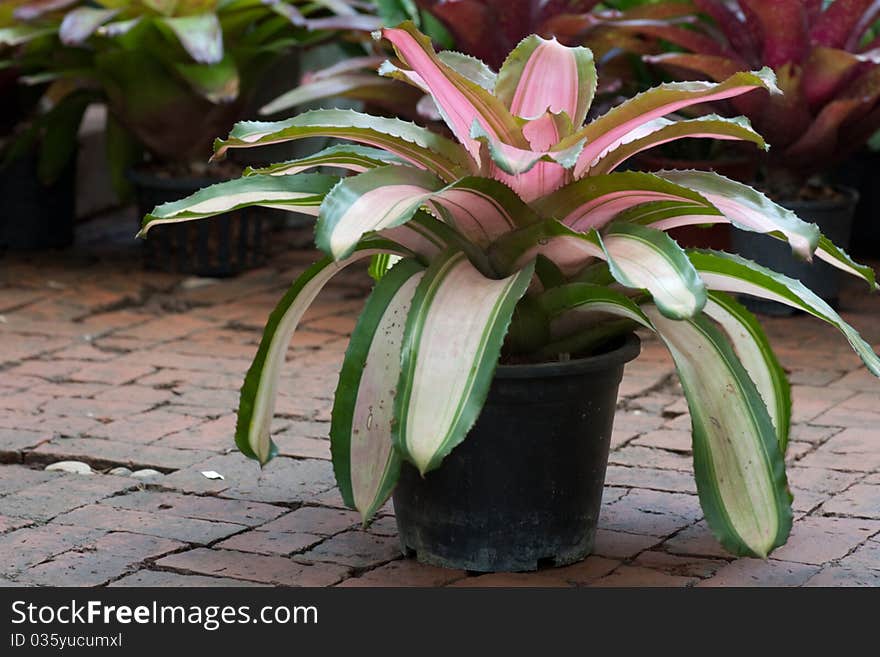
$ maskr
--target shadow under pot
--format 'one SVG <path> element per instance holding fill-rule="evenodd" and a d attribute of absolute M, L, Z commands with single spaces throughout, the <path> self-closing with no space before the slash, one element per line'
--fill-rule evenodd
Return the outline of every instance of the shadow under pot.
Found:
<path fill-rule="evenodd" d="M 264 264 L 266 259 L 268 220 L 261 208 L 242 208 L 222 215 L 202 220 L 158 225 L 151 228 L 146 238 L 142 240 L 143 260 L 145 269 L 217 278 L 230 277 Z M 127 175 L 134 188 L 138 212 L 138 223 L 158 205 L 182 199 L 203 188 L 224 181 L 213 177 L 171 177 L 144 170 L 130 170 Z"/>
<path fill-rule="evenodd" d="M 632 334 L 608 352 L 593 357 L 557 363 L 499 366 L 480 416 L 464 441 L 446 457 L 440 467 L 422 477 L 414 466 L 404 462 L 393 498 L 402 551 L 422 562 L 443 567 L 484 572 L 536 570 L 539 566 L 571 564 L 588 556 L 593 548 L 601 503 L 618 391 L 625 364 L 639 355 L 640 341 Z"/>
<path fill-rule="evenodd" d="M 812 263 L 800 260 L 792 252 L 788 243 L 766 235 L 734 229 L 732 236 L 733 250 L 741 256 L 801 282 L 834 308 L 838 307 L 843 272 L 814 256 Z M 791 210 L 803 221 L 816 224 L 822 233 L 836 245 L 846 251 L 850 248 L 855 208 L 859 197 L 855 190 L 847 187 L 836 187 L 838 194 L 835 198 L 822 200 L 781 202 L 783 206 Z M 774 316 L 791 316 L 799 312 L 790 306 L 767 300 L 744 297 L 741 302 L 754 312 Z"/>

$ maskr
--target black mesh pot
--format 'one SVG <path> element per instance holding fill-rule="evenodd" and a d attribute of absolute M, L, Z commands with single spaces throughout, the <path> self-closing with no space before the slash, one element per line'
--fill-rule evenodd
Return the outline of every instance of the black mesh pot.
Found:
<path fill-rule="evenodd" d="M 732 239 L 734 252 L 778 272 L 801 281 L 805 285 L 833 307 L 838 307 L 842 272 L 815 257 L 812 263 L 801 261 L 793 254 L 787 242 L 761 234 L 734 229 Z M 817 224 L 822 233 L 843 250 L 849 250 L 852 233 L 853 220 L 858 194 L 855 190 L 840 186 L 841 197 L 833 200 L 788 202 L 783 204 L 805 222 Z M 787 316 L 795 314 L 796 310 L 788 306 L 771 301 L 746 297 L 741 300 L 752 311 L 775 316 Z"/>
<path fill-rule="evenodd" d="M 639 340 L 633 334 L 607 354 L 563 363 L 503 366 L 498 369 L 483 410 L 467 438 L 448 455 L 440 467 L 422 478 L 414 467 L 405 463 L 393 498 L 402 549 L 423 562 L 439 566 L 485 572 L 535 570 L 540 564 L 564 565 L 582 559 L 592 551 L 600 508 L 618 390 L 625 364 L 639 354 Z"/>
<path fill-rule="evenodd" d="M 0 171 L 0 250 L 35 250 L 66 247 L 72 244 L 74 237 L 76 168 L 73 161 L 51 185 L 43 185 L 38 179 L 36 153 L 29 153 L 16 159 Z"/>
<path fill-rule="evenodd" d="M 148 269 L 189 274 L 206 277 L 229 277 L 265 263 L 267 216 L 260 208 L 245 208 L 218 216 L 195 221 L 160 225 L 151 228 L 143 243 L 144 266 Z M 213 178 L 167 178 L 141 171 L 130 171 L 129 177 L 135 189 L 139 221 L 157 205 L 178 200 L 219 181 Z"/>

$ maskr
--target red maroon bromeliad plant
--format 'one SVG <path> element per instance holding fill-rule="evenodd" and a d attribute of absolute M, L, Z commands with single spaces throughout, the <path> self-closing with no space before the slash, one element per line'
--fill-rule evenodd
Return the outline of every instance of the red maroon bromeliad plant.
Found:
<path fill-rule="evenodd" d="M 730 100 L 735 112 L 747 116 L 761 135 L 774 147 L 764 157 L 766 184 L 777 198 L 796 201 L 806 178 L 830 171 L 834 165 L 861 148 L 880 125 L 880 39 L 870 39 L 870 27 L 880 16 L 880 4 L 872 0 L 775 0 L 771 3 L 764 0 L 692 0 L 695 10 L 711 18 L 714 27 L 705 22 L 696 23 L 693 30 L 667 28 L 661 36 L 688 52 L 647 56 L 645 60 L 673 71 L 720 81 L 739 71 L 768 66 L 774 70 L 782 95 L 756 93 Z M 609 27 L 644 32 L 637 22 L 618 21 Z M 706 38 L 720 33 L 724 38 Z"/>
<path fill-rule="evenodd" d="M 799 283 L 731 254 L 682 249 L 663 231 L 674 226 L 723 222 L 786 240 L 803 258 L 819 257 L 875 286 L 873 271 L 853 262 L 811 226 L 750 188 L 707 171 L 614 172 L 614 168 L 642 149 L 684 136 L 744 140 L 764 148 L 764 140 L 742 119 L 707 118 L 673 122 L 662 118 L 692 104 L 737 97 L 757 89 L 778 93 L 770 70 L 737 73 L 723 82 L 664 83 L 583 126 L 597 83 L 591 51 L 531 36 L 520 42 L 497 74 L 485 66 L 456 68 L 454 57 L 441 60 L 411 23 L 381 33 L 395 48 L 402 65 L 384 65 L 383 72 L 431 93 L 459 144 L 403 121 L 338 110 L 317 110 L 281 122 L 243 122 L 214 147 L 218 158 L 229 150 L 321 135 L 348 139 L 361 145 L 331 147 L 314 156 L 253 171 L 241 179 L 209 187 L 184 200 L 160 206 L 144 219 L 143 233 L 158 224 L 199 219 L 253 204 L 317 214 L 316 243 L 327 255 L 301 275 L 272 314 L 242 391 L 236 439 L 241 452 L 265 465 L 277 451 L 269 435 L 276 389 L 290 338 L 305 311 L 327 281 L 345 266 L 372 257 L 378 281 L 351 339 L 337 390 L 331 433 L 335 472 L 343 498 L 369 520 L 391 493 L 405 460 L 424 474 L 442 466 L 445 457 L 464 440 L 481 411 L 498 362 L 554 362 L 599 352 L 637 327 L 656 332 L 674 359 L 692 413 L 695 475 L 706 519 L 717 537 L 732 553 L 764 557 L 786 540 L 793 522 L 783 460 L 790 426 L 790 388 L 756 320 L 724 293 L 743 292 L 787 303 L 838 327 L 872 372 L 880 376 L 880 359 L 839 315 Z M 322 165 L 358 172 L 347 179 L 302 172 Z M 396 261 L 387 273 L 379 255 Z"/>

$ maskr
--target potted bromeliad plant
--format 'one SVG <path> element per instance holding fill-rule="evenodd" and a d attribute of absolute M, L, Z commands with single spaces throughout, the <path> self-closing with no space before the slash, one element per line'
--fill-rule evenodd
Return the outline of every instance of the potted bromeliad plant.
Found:
<path fill-rule="evenodd" d="M 31 55 L 23 46 L 29 39 L 12 14 L 23 0 L 11 0 L 0 5 L 0 97 L 3 101 L 0 111 L 0 196 L 4 199 L 0 212 L 0 250 L 39 249 L 63 247 L 72 243 L 75 208 L 75 158 L 78 128 L 87 105 L 93 99 L 89 93 L 28 75 L 29 71 L 62 60 L 63 54 L 47 52 Z"/>
<path fill-rule="evenodd" d="M 835 184 L 832 175 L 844 160 L 859 150 L 880 126 L 880 43 L 871 27 L 880 15 L 877 4 L 871 0 L 836 0 L 829 2 L 798 0 L 767 2 L 763 0 L 692 0 L 701 18 L 687 29 L 665 30 L 662 38 L 685 51 L 645 56 L 646 60 L 681 77 L 724 79 L 735 72 L 767 66 L 773 69 L 784 95 L 758 93 L 731 100 L 728 106 L 714 108 L 724 114 L 745 114 L 773 148 L 753 158 L 757 175 L 754 182 L 772 198 L 808 221 L 814 222 L 843 248 L 848 248 L 857 196 L 853 189 Z M 812 267 L 795 260 L 772 239 L 734 233 L 736 250 L 804 282 L 833 306 L 839 297 L 839 277 L 830 267 Z M 623 21 L 610 26 L 636 34 L 644 31 L 637 21 Z M 760 310 L 777 313 L 784 310 L 778 305 L 759 304 Z"/>
<path fill-rule="evenodd" d="M 16 37 L 32 61 L 40 53 L 67 53 L 64 59 L 43 57 L 28 73 L 67 81 L 98 92 L 109 108 L 108 155 L 117 188 L 132 188 L 144 214 L 156 204 L 180 198 L 218 180 L 238 177 L 242 169 L 233 165 L 206 167 L 204 163 L 214 137 L 224 132 L 245 115 L 249 100 L 269 67 L 294 50 L 347 29 L 368 31 L 378 26 L 378 20 L 348 0 L 306 2 L 296 0 L 68 0 L 49 2 L 34 0 L 16 7 Z M 232 274 L 262 259 L 262 214 L 238 212 L 208 228 L 179 227 L 163 231 L 145 253 L 147 267 L 217 276 Z"/>
<path fill-rule="evenodd" d="M 279 122 L 242 122 L 214 146 L 216 153 L 320 135 L 351 140 L 308 157 L 263 168 L 154 209 L 144 220 L 142 234 L 164 224 L 199 220 L 252 204 L 317 214 L 316 244 L 327 255 L 300 275 L 269 318 L 263 339 L 242 389 L 236 437 L 240 451 L 264 464 L 276 453 L 269 431 L 280 372 L 296 324 L 324 285 L 344 267 L 369 259 L 376 284 L 352 335 L 336 391 L 331 430 L 333 465 L 343 498 L 368 520 L 393 492 L 402 544 L 425 562 L 478 570 L 527 570 L 548 559 L 560 564 L 579 560 L 591 550 L 600 503 L 617 391 L 624 364 L 638 353 L 634 328 L 655 332 L 671 351 L 691 410 L 695 477 L 706 518 L 718 539 L 735 554 L 764 557 L 787 540 L 793 517 L 783 461 L 790 424 L 789 386 L 755 318 L 726 294 L 742 292 L 787 303 L 839 328 L 874 374 L 880 374 L 880 358 L 836 312 L 800 283 L 732 254 L 682 249 L 663 231 L 679 225 L 727 222 L 743 230 L 773 235 L 806 259 L 820 258 L 876 287 L 872 270 L 856 264 L 812 226 L 749 187 L 706 171 L 614 172 L 632 154 L 672 139 L 700 136 L 765 143 L 744 119 L 711 118 L 673 122 L 661 118 L 686 106 L 762 91 L 778 93 L 770 70 L 736 73 L 722 83 L 696 82 L 661 84 L 584 125 L 597 83 L 591 51 L 530 35 L 512 51 L 498 72 L 440 56 L 410 22 L 380 33 L 396 50 L 401 65 L 384 65 L 383 73 L 409 82 L 433 96 L 455 141 L 409 123 L 342 110 L 316 110 Z M 316 167 L 346 168 L 358 174 L 343 178 L 306 171 Z"/>

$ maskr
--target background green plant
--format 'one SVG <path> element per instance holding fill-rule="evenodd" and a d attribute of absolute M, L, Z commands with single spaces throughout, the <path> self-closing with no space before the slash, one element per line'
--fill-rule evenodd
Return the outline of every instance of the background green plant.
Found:
<path fill-rule="evenodd" d="M 350 0 L 303 1 L 223 0 L 44 0 L 5 7 L 5 26 L 0 29 L 0 44 L 7 45 L 7 67 L 14 67 L 27 85 L 47 85 L 55 106 L 42 120 L 45 130 L 56 132 L 78 125 L 74 115 L 92 100 L 102 100 L 109 106 L 109 154 L 116 184 L 124 185 L 123 171 L 147 154 L 157 163 L 186 163 L 206 160 L 213 136 L 228 129 L 242 115 L 266 68 L 294 49 L 316 44 L 348 29 L 370 31 L 379 21 Z M 57 169 L 69 149 L 56 148 L 51 168 Z M 296 83 L 296 71 L 292 71 L 291 83 Z"/>

